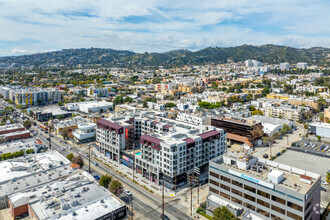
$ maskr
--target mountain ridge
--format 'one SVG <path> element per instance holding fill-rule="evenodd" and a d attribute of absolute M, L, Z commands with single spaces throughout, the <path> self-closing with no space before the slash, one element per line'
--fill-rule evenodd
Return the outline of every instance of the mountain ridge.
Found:
<path fill-rule="evenodd" d="M 232 47 L 209 47 L 196 51 L 192 51 L 185 49 L 174 50 L 160 53 L 154 52 L 137 53 L 125 50 L 116 50 L 108 48 L 88 48 L 70 49 L 26 55 L 0 57 L 0 63 L 3 66 L 15 64 L 15 66 L 22 67 L 30 66 L 39 67 L 56 65 L 75 66 L 79 64 L 88 66 L 92 65 L 125 67 L 136 66 L 161 66 L 170 67 L 186 65 L 196 65 L 226 63 L 229 60 L 236 62 L 248 59 L 256 59 L 267 64 L 274 64 L 284 62 L 294 63 L 299 62 L 308 62 L 308 64 L 315 64 L 325 66 L 330 66 L 330 48 L 319 47 L 305 48 L 298 48 L 269 44 L 257 46 L 244 44 L 244 45 Z"/>

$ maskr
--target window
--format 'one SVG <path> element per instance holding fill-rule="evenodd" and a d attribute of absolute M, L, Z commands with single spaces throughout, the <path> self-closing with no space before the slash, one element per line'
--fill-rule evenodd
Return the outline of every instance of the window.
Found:
<path fill-rule="evenodd" d="M 215 172 L 210 171 L 210 176 L 212 176 L 216 178 L 219 178 L 219 174 L 213 173 Z"/>
<path fill-rule="evenodd" d="M 244 185 L 244 189 L 254 193 L 256 193 L 256 189 L 247 185 Z"/>
<path fill-rule="evenodd" d="M 287 216 L 296 220 L 302 220 L 302 217 L 293 213 L 292 213 L 288 211 L 287 212 Z"/>
<path fill-rule="evenodd" d="M 233 188 L 232 189 L 232 193 L 237 194 L 237 195 L 242 196 L 242 192 L 239 191 Z"/>
<path fill-rule="evenodd" d="M 313 201 L 313 196 L 309 201 L 305 207 L 305 212 L 307 210 L 312 203 Z"/>
<path fill-rule="evenodd" d="M 265 215 L 263 216 L 269 217 L 269 212 L 265 211 L 261 209 L 257 208 L 256 211 L 260 214 Z"/>
<path fill-rule="evenodd" d="M 255 202 L 255 198 L 247 194 L 244 194 L 244 198 L 245 198 L 254 202 Z"/>
<path fill-rule="evenodd" d="M 238 182 L 234 180 L 232 180 L 232 184 L 238 187 L 242 188 L 243 184 Z"/>
<path fill-rule="evenodd" d="M 269 199 L 270 199 L 270 194 L 266 193 L 262 191 L 258 190 L 257 194 Z"/>
<path fill-rule="evenodd" d="M 271 219 L 276 220 L 281 220 L 283 219 L 272 214 L 271 215 Z"/>
<path fill-rule="evenodd" d="M 223 184 L 220 184 L 220 187 L 228 191 L 230 191 L 230 187 L 227 186 Z"/>
<path fill-rule="evenodd" d="M 272 196 L 272 200 L 284 205 L 285 205 L 285 200 L 282 199 L 273 195 Z"/>
<path fill-rule="evenodd" d="M 230 196 L 229 195 L 222 192 L 220 192 L 220 196 L 221 196 L 229 200 L 230 198 Z"/>
<path fill-rule="evenodd" d="M 255 206 L 249 204 L 244 202 L 243 205 L 245 207 L 246 207 L 251 210 L 255 211 Z"/>
<path fill-rule="evenodd" d="M 282 209 L 276 206 L 272 205 L 271 209 L 272 207 L 272 211 L 273 210 L 278 212 L 284 215 L 285 215 L 285 210 Z"/>
<path fill-rule="evenodd" d="M 257 199 L 257 203 L 268 208 L 270 207 L 270 204 L 266 202 L 259 199 Z"/>
<path fill-rule="evenodd" d="M 210 183 L 214 185 L 219 187 L 219 183 L 211 179 L 210 178 Z"/>
<path fill-rule="evenodd" d="M 292 208 L 298 211 L 302 212 L 302 207 L 298 205 L 291 202 L 287 201 L 287 206 Z"/>
<path fill-rule="evenodd" d="M 221 175 L 221 180 L 225 181 L 226 182 L 230 183 L 230 179 L 226 177 L 222 176 Z"/>
<path fill-rule="evenodd" d="M 231 200 L 236 203 L 240 205 L 242 205 L 242 201 L 234 197 L 231 197 Z"/>
<path fill-rule="evenodd" d="M 211 187 L 209 187 L 210 192 L 212 192 L 216 194 L 219 194 L 219 191 Z"/>

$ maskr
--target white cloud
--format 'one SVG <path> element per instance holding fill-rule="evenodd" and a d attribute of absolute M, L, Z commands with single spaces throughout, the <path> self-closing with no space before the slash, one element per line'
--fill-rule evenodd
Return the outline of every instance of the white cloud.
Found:
<path fill-rule="evenodd" d="M 269 1 L 259 0 L 210 0 L 206 1 L 190 0 L 128 0 L 124 1 L 110 0 L 46 0 L 27 0 L 23 2 L 19 0 L 0 0 L 0 28 L 3 32 L 0 36 L 0 44 L 1 54 L 16 54 L 38 52 L 53 49 L 89 47 L 104 47 L 118 49 L 129 48 L 137 52 L 152 51 L 165 51 L 173 49 L 185 48 L 194 50 L 210 46 L 233 46 L 243 44 L 252 44 L 257 45 L 267 43 L 281 44 L 299 47 L 322 46 L 330 47 L 330 27 L 327 23 L 330 19 L 330 3 L 326 0 L 273 0 Z"/>

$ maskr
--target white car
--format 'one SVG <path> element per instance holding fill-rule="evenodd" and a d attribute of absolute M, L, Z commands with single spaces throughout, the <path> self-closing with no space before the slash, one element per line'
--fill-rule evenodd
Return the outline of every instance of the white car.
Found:
<path fill-rule="evenodd" d="M 328 185 L 328 183 L 324 181 L 321 181 L 321 184 L 326 185 Z"/>
<path fill-rule="evenodd" d="M 125 194 L 128 196 L 132 196 L 132 194 L 129 190 L 125 189 L 124 191 L 124 195 Z"/>

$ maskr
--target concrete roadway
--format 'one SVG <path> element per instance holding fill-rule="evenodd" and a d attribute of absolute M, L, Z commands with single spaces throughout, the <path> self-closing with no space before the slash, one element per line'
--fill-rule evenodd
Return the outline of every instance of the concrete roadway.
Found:
<path fill-rule="evenodd" d="M 115 172 L 99 162 L 97 167 L 93 165 L 94 160 L 91 158 L 91 167 L 92 175 L 97 175 L 101 176 L 107 174 L 108 174 L 119 180 L 123 183 L 125 189 L 130 190 L 133 195 L 132 202 L 133 200 L 133 208 L 135 215 L 134 219 L 153 219 L 160 219 L 162 211 L 162 202 L 161 198 L 151 193 L 138 185 L 131 182 L 131 181 Z M 176 198 L 165 198 L 165 214 L 171 219 L 178 219 L 182 220 L 187 219 L 191 219 L 191 217 L 186 214 L 188 210 L 184 206 L 180 205 L 180 199 Z M 77 153 L 81 151 L 73 146 L 71 150 L 69 148 L 65 147 L 63 143 L 59 143 L 58 138 L 56 137 L 51 138 L 52 143 L 51 150 L 56 150 L 65 156 L 70 153 Z M 43 141 L 44 144 L 48 146 L 49 142 L 47 140 L 48 134 L 46 134 L 39 129 L 36 128 L 36 126 L 32 126 L 30 130 L 33 131 L 38 131 L 39 134 L 36 137 Z M 83 156 L 85 164 L 84 169 L 88 171 L 88 157 Z M 129 205 L 129 198 L 123 194 L 120 198 L 124 201 Z M 65 151 L 60 150 L 64 147 Z M 72 145 L 66 144 L 64 144 L 70 146 Z"/>

